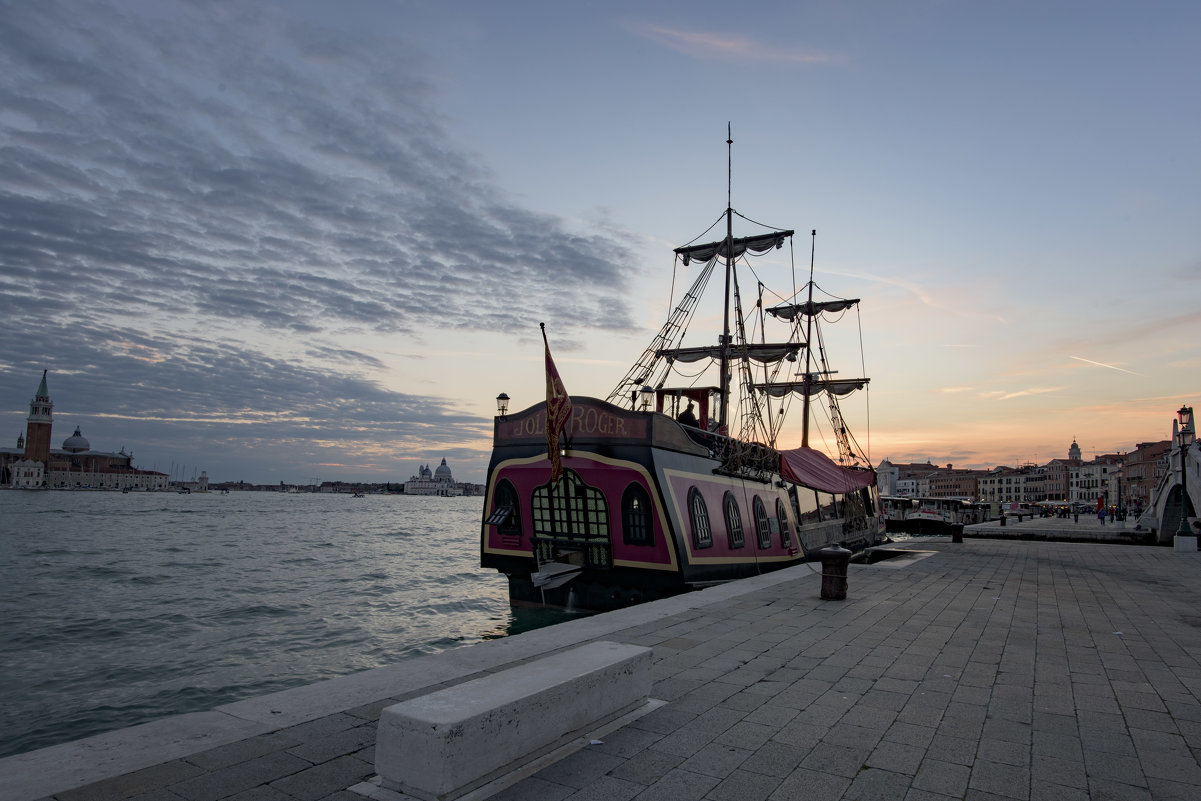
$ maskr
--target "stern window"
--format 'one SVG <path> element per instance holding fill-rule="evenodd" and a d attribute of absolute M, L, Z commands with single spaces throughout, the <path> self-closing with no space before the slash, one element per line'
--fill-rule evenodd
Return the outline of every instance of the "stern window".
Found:
<path fill-rule="evenodd" d="M 654 543 L 650 499 L 644 488 L 636 483 L 631 483 L 623 493 L 622 504 L 623 542 L 629 545 L 650 546 Z"/>
<path fill-rule="evenodd" d="M 782 500 L 777 499 L 776 506 L 776 512 L 779 523 L 781 545 L 786 549 L 791 547 L 791 533 L 785 506 Z"/>
<path fill-rule="evenodd" d="M 609 533 L 608 510 L 602 493 L 597 489 L 587 486 L 574 470 L 565 469 L 557 485 L 546 484 L 534 490 L 532 501 L 532 517 L 535 536 L 577 539 L 607 539 Z"/>
<path fill-rule="evenodd" d="M 744 547 L 744 537 L 740 511 L 737 500 L 732 492 L 727 492 L 724 497 L 723 508 L 727 531 L 729 549 L 738 549 Z"/>
<path fill-rule="evenodd" d="M 688 503 L 694 546 L 699 549 L 712 547 L 712 534 L 706 506 L 704 499 L 696 487 L 692 487 L 689 492 Z"/>
<path fill-rule="evenodd" d="M 521 536 L 521 524 L 518 497 L 516 491 L 511 482 L 506 479 L 501 479 L 496 486 L 493 511 L 487 520 L 485 524 L 496 526 L 498 533 L 504 536 Z"/>
<path fill-rule="evenodd" d="M 759 548 L 768 550 L 771 546 L 771 532 L 765 507 L 761 497 L 755 496 L 753 503 L 753 511 Z"/>

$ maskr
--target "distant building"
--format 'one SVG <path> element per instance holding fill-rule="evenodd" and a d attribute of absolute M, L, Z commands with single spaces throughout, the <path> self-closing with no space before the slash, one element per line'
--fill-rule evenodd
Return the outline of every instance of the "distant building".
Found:
<path fill-rule="evenodd" d="M 428 466 L 421 466 L 417 475 L 412 476 L 405 484 L 404 494 L 411 495 L 459 496 L 463 494 L 462 488 L 454 481 L 451 471 L 443 457 L 439 467 L 432 472 Z"/>
<path fill-rule="evenodd" d="M 1172 446 L 1172 440 L 1136 444 L 1134 451 L 1126 455 L 1120 476 L 1123 484 L 1118 488 L 1117 497 L 1121 505 L 1137 513 L 1150 506 L 1154 490 L 1159 485 L 1169 468 L 1169 460 L 1168 456 Z"/>
<path fill-rule="evenodd" d="M 169 477 L 164 473 L 135 469 L 132 464 L 132 453 L 126 453 L 124 447 L 117 453 L 93 450 L 78 426 L 59 450 L 51 448 L 53 404 L 48 394 L 46 370 L 44 371 L 38 390 L 31 402 L 25 433 L 18 436 L 16 448 L 0 448 L 0 486 L 24 489 L 98 489 L 121 490 L 163 490 L 168 489 Z"/>

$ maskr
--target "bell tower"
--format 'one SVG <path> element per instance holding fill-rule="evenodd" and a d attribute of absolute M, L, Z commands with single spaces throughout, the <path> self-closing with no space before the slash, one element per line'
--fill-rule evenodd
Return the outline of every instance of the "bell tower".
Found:
<path fill-rule="evenodd" d="M 45 369 L 36 395 L 30 402 L 30 413 L 27 419 L 27 426 L 24 445 L 24 459 L 41 462 L 48 471 L 50 452 L 53 405 L 48 394 L 46 375 Z"/>
<path fill-rule="evenodd" d="M 1069 449 L 1068 456 L 1069 460 L 1078 462 L 1081 461 L 1082 453 L 1080 448 L 1075 439 L 1074 439 Z"/>

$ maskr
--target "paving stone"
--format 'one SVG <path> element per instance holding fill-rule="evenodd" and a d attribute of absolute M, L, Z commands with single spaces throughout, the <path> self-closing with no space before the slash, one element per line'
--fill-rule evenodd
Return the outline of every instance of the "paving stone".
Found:
<path fill-rule="evenodd" d="M 343 756 L 315 766 L 270 783 L 272 787 L 283 791 L 299 801 L 316 801 L 333 792 L 344 789 L 371 778 L 375 773 L 373 765 L 350 756 Z"/>
<path fill-rule="evenodd" d="M 488 801 L 562 801 L 574 792 L 573 788 L 551 782 L 535 777 L 528 777 L 500 791 L 491 797 Z"/>
<path fill-rule="evenodd" d="M 794 772 L 781 782 L 774 792 L 769 797 L 769 801 L 829 801 L 833 799 L 841 799 L 851 783 L 851 778 L 809 769 L 801 769 Z"/>
<path fill-rule="evenodd" d="M 637 796 L 638 801 L 682 801 L 686 799 L 699 799 L 704 797 L 720 782 L 717 778 L 676 768 L 668 773 Z"/>
<path fill-rule="evenodd" d="M 866 762 L 866 766 L 903 774 L 914 775 L 926 754 L 926 749 L 916 746 L 889 741 L 882 741 L 875 748 L 869 756 Z"/>
<path fill-rule="evenodd" d="M 978 742 L 977 755 L 979 759 L 1011 765 L 1025 767 L 1030 764 L 1030 749 L 1028 745 L 984 737 Z"/>
<path fill-rule="evenodd" d="M 646 786 L 653 784 L 682 763 L 684 758 L 673 755 L 648 749 L 632 756 L 610 771 L 609 775 Z"/>
<path fill-rule="evenodd" d="M 311 767 L 311 763 L 287 753 L 276 752 L 228 767 L 222 770 L 205 774 L 172 785 L 170 790 L 190 801 L 215 801 L 300 772 Z"/>
<path fill-rule="evenodd" d="M 113 801 L 151 793 L 167 786 L 203 774 L 203 769 L 180 760 L 175 760 L 165 763 L 111 778 L 75 789 L 59 792 L 55 797 L 61 801 Z"/>
<path fill-rule="evenodd" d="M 906 723 L 896 722 L 885 733 L 883 739 L 889 741 L 902 743 L 922 747 L 928 747 L 940 729 Z M 955 735 L 965 739 L 969 739 L 967 735 Z M 978 737 L 971 737 L 973 743 Z"/>
<path fill-rule="evenodd" d="M 610 776 L 601 776 L 585 787 L 566 797 L 568 801 L 628 801 L 641 793 L 646 789 L 643 785 Z"/>
<path fill-rule="evenodd" d="M 958 798 L 962 797 L 967 790 L 970 773 L 970 769 L 966 766 L 927 757 L 922 763 L 912 781 L 913 787 Z"/>
<path fill-rule="evenodd" d="M 535 775 L 539 778 L 578 789 L 585 787 L 624 763 L 624 759 L 589 748 L 585 748 L 569 755 L 563 759 L 538 771 Z"/>
<path fill-rule="evenodd" d="M 846 777 L 853 778 L 863 766 L 870 750 L 866 753 L 860 749 L 825 743 L 820 743 L 801 761 L 801 766 L 808 769 Z"/>
<path fill-rule="evenodd" d="M 299 744 L 286 750 L 287 752 L 315 764 L 322 763 L 343 756 L 350 755 L 368 745 L 374 745 L 378 726 L 374 724 L 367 724 L 332 733 L 324 737 Z"/>
<path fill-rule="evenodd" d="M 904 796 L 910 786 L 911 776 L 880 769 L 869 768 L 859 772 L 854 778 L 842 797 L 848 801 L 893 801 Z"/>
<path fill-rule="evenodd" d="M 715 801 L 763 801 L 769 797 L 782 782 L 782 778 L 744 770 L 736 770 L 720 782 L 705 798 Z"/>
<path fill-rule="evenodd" d="M 300 744 L 298 740 L 278 733 L 274 733 L 250 738 L 186 757 L 184 761 L 208 771 L 217 770 L 277 751 L 282 751 Z"/>
<path fill-rule="evenodd" d="M 972 767 L 968 787 L 985 792 L 1025 801 L 1029 798 L 1030 774 L 1027 768 L 1008 765 L 977 759 Z"/>

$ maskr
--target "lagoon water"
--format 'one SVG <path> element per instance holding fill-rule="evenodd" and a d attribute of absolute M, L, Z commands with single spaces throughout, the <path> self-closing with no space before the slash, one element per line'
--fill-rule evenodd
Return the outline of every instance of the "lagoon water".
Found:
<path fill-rule="evenodd" d="M 564 612 L 510 609 L 504 577 L 477 564 L 482 497 L 455 498 L 240 492 L 216 494 L 0 491 L 0 757 L 176 714 L 208 709 L 225 703 L 562 621 Z"/>

